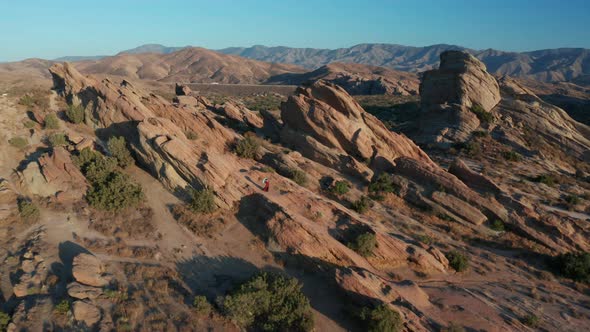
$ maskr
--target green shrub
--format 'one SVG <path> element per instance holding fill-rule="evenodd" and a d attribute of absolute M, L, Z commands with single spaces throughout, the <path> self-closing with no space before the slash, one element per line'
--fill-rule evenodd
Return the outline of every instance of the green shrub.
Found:
<path fill-rule="evenodd" d="M 90 183 L 102 183 L 107 182 L 110 175 L 116 172 L 117 168 L 117 162 L 115 158 L 105 157 L 99 154 L 99 157 L 93 161 L 87 164 L 85 168 L 82 169 L 82 171 Z"/>
<path fill-rule="evenodd" d="M 434 242 L 434 241 L 431 236 L 424 234 L 422 234 L 417 236 L 417 240 L 422 243 L 429 246 L 433 244 Z"/>
<path fill-rule="evenodd" d="M 55 133 L 48 136 L 48 142 L 51 147 L 53 147 L 64 146 L 68 144 L 66 136 L 64 133 Z"/>
<path fill-rule="evenodd" d="M 132 182 L 127 175 L 117 171 L 109 174 L 103 181 L 93 183 L 91 187 L 88 191 L 86 197 L 90 205 L 101 210 L 116 211 L 132 206 L 136 205 L 141 202 L 144 196 L 140 185 Z"/>
<path fill-rule="evenodd" d="M 370 202 L 369 198 L 365 196 L 360 196 L 362 197 L 358 200 L 351 203 L 351 208 L 355 211 L 359 213 L 364 213 L 368 210 L 370 206 Z"/>
<path fill-rule="evenodd" d="M 45 117 L 44 124 L 44 128 L 47 129 L 59 129 L 59 122 L 55 114 L 54 113 L 50 113 Z"/>
<path fill-rule="evenodd" d="M 67 108 L 65 113 L 69 121 L 75 124 L 79 124 L 85 121 L 85 111 L 82 105 L 68 105 L 68 108 Z"/>
<path fill-rule="evenodd" d="M 480 155 L 481 153 L 481 145 L 479 142 L 475 141 L 471 141 L 463 145 L 462 149 L 465 153 L 471 157 L 476 157 Z"/>
<path fill-rule="evenodd" d="M 24 95 L 19 99 L 18 103 L 24 106 L 31 107 L 36 106 L 42 109 L 46 109 L 49 107 L 48 90 L 35 89 L 30 91 L 25 95 Z"/>
<path fill-rule="evenodd" d="M 556 182 L 555 178 L 550 174 L 541 174 L 543 175 L 539 175 L 532 180 L 535 182 L 542 183 L 547 185 L 550 186 L 552 186 L 557 183 Z"/>
<path fill-rule="evenodd" d="M 377 242 L 375 233 L 370 232 L 366 232 L 361 234 L 360 234 L 352 241 L 347 244 L 348 247 L 356 252 L 360 255 L 364 257 L 368 257 L 372 256 L 374 251 L 377 247 Z"/>
<path fill-rule="evenodd" d="M 570 206 L 574 206 L 580 203 L 581 200 L 580 199 L 577 195 L 571 194 L 567 196 L 566 196 L 564 200 Z"/>
<path fill-rule="evenodd" d="M 575 280 L 573 281 L 590 283 L 590 253 L 586 252 L 577 252 L 575 253 L 567 253 L 559 255 L 553 258 L 550 263 L 556 273 L 563 276 Z"/>
<path fill-rule="evenodd" d="M 21 150 L 28 146 L 28 141 L 26 138 L 22 137 L 14 137 L 8 140 L 9 144 L 16 148 L 21 149 Z"/>
<path fill-rule="evenodd" d="M 508 161 L 512 161 L 516 162 L 521 160 L 522 158 L 522 156 L 518 153 L 514 151 L 506 151 L 502 153 L 503 158 Z"/>
<path fill-rule="evenodd" d="M 217 208 L 214 200 L 215 196 L 213 191 L 209 188 L 205 188 L 201 190 L 192 189 L 190 195 L 191 193 L 191 198 L 190 207 L 193 212 L 197 213 L 201 213 L 205 214 L 214 212 Z"/>
<path fill-rule="evenodd" d="M 373 308 L 368 308 L 366 307 L 361 310 L 360 318 L 366 323 L 366 331 L 371 332 L 397 332 L 402 330 L 403 324 L 402 319 L 400 314 L 385 304 L 382 304 Z"/>
<path fill-rule="evenodd" d="M 126 143 L 124 137 L 110 137 L 107 143 L 108 150 L 112 156 L 116 159 L 119 166 L 125 168 L 134 163 L 134 160 L 131 154 L 127 148 Z"/>
<path fill-rule="evenodd" d="M 330 192 L 331 192 L 336 195 L 343 195 L 349 192 L 350 188 L 350 184 L 348 182 L 343 180 L 339 180 L 334 183 L 330 188 Z"/>
<path fill-rule="evenodd" d="M 373 179 L 371 183 L 368 187 L 368 191 L 372 193 L 393 193 L 395 190 L 395 185 L 392 178 L 389 174 L 385 173 L 381 173 L 380 175 Z"/>
<path fill-rule="evenodd" d="M 66 315 L 70 310 L 70 302 L 67 300 L 63 300 L 57 304 L 54 309 L 55 313 L 61 315 Z"/>
<path fill-rule="evenodd" d="M 6 329 L 11 319 L 11 318 L 8 314 L 1 311 L 0 312 L 0 331 L 6 331 Z"/>
<path fill-rule="evenodd" d="M 72 157 L 73 161 L 79 168 L 91 185 L 86 194 L 86 198 L 90 205 L 98 209 L 113 211 L 117 211 L 132 206 L 136 205 L 142 201 L 143 197 L 143 192 L 141 186 L 133 182 L 127 175 L 120 172 L 117 168 L 117 160 L 114 158 L 106 157 L 99 153 L 88 148 L 84 148 L 79 155 Z"/>
<path fill-rule="evenodd" d="M 194 131 L 189 131 L 185 133 L 185 135 L 187 138 L 187 139 L 191 140 L 195 140 L 199 137 L 198 136 Z"/>
<path fill-rule="evenodd" d="M 289 178 L 290 178 L 296 183 L 301 186 L 305 186 L 308 180 L 307 177 L 306 173 L 298 169 L 292 169 L 290 170 L 289 171 Z"/>
<path fill-rule="evenodd" d="M 23 122 L 23 126 L 24 124 L 25 128 L 30 129 L 34 128 L 36 125 L 37 124 L 33 121 L 31 120 L 27 120 Z"/>
<path fill-rule="evenodd" d="M 474 104 L 471 108 L 470 110 L 475 114 L 482 123 L 489 123 L 493 120 L 493 116 L 492 113 L 485 111 L 482 106 L 478 104 Z"/>
<path fill-rule="evenodd" d="M 460 272 L 464 271 L 468 268 L 469 264 L 468 258 L 464 254 L 459 252 L 455 250 L 450 252 L 446 254 L 446 258 L 449 260 L 449 264 L 452 268 L 458 272 Z"/>
<path fill-rule="evenodd" d="M 258 152 L 260 145 L 259 140 L 255 136 L 251 135 L 246 135 L 244 139 L 241 140 L 236 144 L 235 151 L 237 155 L 243 158 L 247 158 L 254 159 Z"/>
<path fill-rule="evenodd" d="M 475 137 L 485 137 L 489 136 L 489 133 L 486 131 L 480 130 L 482 131 L 475 131 L 471 134 Z"/>
<path fill-rule="evenodd" d="M 21 217 L 24 221 L 35 221 L 39 220 L 40 212 L 38 208 L 35 204 L 28 200 L 24 199 L 19 199 L 18 202 L 18 207 L 19 213 Z"/>
<path fill-rule="evenodd" d="M 490 224 L 490 228 L 493 230 L 500 232 L 505 231 L 505 225 L 501 220 L 497 219 L 496 219 Z"/>
<path fill-rule="evenodd" d="M 193 305 L 194 309 L 198 315 L 205 316 L 209 315 L 212 310 L 212 307 L 205 296 L 195 296 L 193 301 Z"/>
<path fill-rule="evenodd" d="M 533 314 L 528 314 L 521 319 L 522 323 L 527 326 L 530 327 L 534 328 L 539 326 L 540 322 L 540 321 L 539 317 Z"/>
<path fill-rule="evenodd" d="M 277 274 L 261 273 L 243 284 L 221 300 L 222 308 L 225 315 L 242 327 L 250 330 L 269 331 L 311 331 L 313 327 L 313 318 L 309 301 L 301 291 L 301 286 L 296 279 L 288 278 Z"/>
<path fill-rule="evenodd" d="M 265 166 L 261 168 L 260 171 L 266 173 L 274 173 L 275 171 L 272 167 L 266 166 Z"/>

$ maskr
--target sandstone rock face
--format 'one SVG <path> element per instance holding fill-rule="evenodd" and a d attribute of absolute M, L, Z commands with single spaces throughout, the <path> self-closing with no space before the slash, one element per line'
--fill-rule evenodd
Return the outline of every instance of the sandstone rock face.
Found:
<path fill-rule="evenodd" d="M 509 77 L 502 77 L 500 81 L 502 100 L 498 108 L 502 120 L 495 130 L 500 133 L 504 139 L 515 145 L 527 150 L 532 149 L 522 140 L 524 132 L 534 133 L 535 139 L 550 142 L 560 147 L 569 154 L 586 162 L 590 161 L 590 127 L 574 120 L 563 110 L 542 100 L 528 89 Z"/>
<path fill-rule="evenodd" d="M 213 109 L 224 116 L 229 119 L 240 123 L 244 123 L 249 126 L 255 128 L 263 128 L 263 121 L 262 117 L 258 114 L 250 110 L 244 106 L 230 101 L 227 101 L 221 106 Z"/>
<path fill-rule="evenodd" d="M 58 196 L 61 201 L 79 199 L 86 192 L 87 186 L 86 180 L 77 167 L 72 162 L 70 153 L 62 147 L 56 147 L 50 153 L 46 153 L 40 156 L 37 162 L 34 161 L 28 164 L 22 173 L 24 184 L 30 193 L 42 196 Z"/>
<path fill-rule="evenodd" d="M 423 74 L 420 90 L 421 100 L 424 105 L 441 104 L 457 104 L 467 108 L 477 105 L 481 106 L 486 111 L 491 111 L 497 104 L 500 100 L 500 95 L 499 86 L 495 78 L 487 72 L 484 64 L 468 53 L 459 51 L 445 51 L 440 56 L 440 65 L 438 69 L 428 71 Z"/>
<path fill-rule="evenodd" d="M 417 139 L 422 142 L 429 143 L 439 143 L 465 141 L 480 124 L 477 117 L 470 109 L 477 105 L 481 107 L 483 111 L 490 112 L 497 105 L 501 98 L 498 84 L 495 78 L 487 72 L 484 64 L 470 54 L 459 51 L 447 51 L 440 54 L 441 61 L 439 69 L 431 70 L 424 73 L 421 81 L 420 88 L 422 111 L 420 125 L 421 133 Z"/>
<path fill-rule="evenodd" d="M 107 285 L 109 281 L 104 275 L 104 268 L 101 262 L 95 256 L 88 254 L 82 253 L 73 258 L 73 262 L 72 273 L 76 281 L 82 284 L 90 286 L 99 287 L 103 287 Z"/>
<path fill-rule="evenodd" d="M 68 295 L 74 298 L 79 299 L 95 299 L 103 293 L 100 288 L 84 285 L 78 282 L 73 282 L 67 285 L 67 291 Z"/>
<path fill-rule="evenodd" d="M 74 318 L 77 321 L 83 323 L 88 327 L 91 327 L 101 320 L 101 314 L 100 309 L 93 305 L 82 301 L 75 301 L 72 306 L 72 310 Z"/>
<path fill-rule="evenodd" d="M 469 187 L 475 190 L 486 192 L 490 192 L 494 194 L 498 194 L 502 192 L 502 191 L 494 182 L 483 175 L 479 174 L 472 170 L 461 159 L 457 158 L 454 162 L 449 169 L 449 173 L 453 174 Z"/>
<path fill-rule="evenodd" d="M 348 172 L 357 169 L 361 172 L 364 168 L 357 163 L 367 162 L 373 170 L 384 170 L 391 169 L 394 159 L 401 156 L 406 156 L 430 164 L 432 163 L 427 155 L 408 138 L 390 131 L 378 120 L 370 114 L 366 113 L 358 103 L 340 87 L 319 80 L 308 87 L 299 88 L 294 96 L 289 97 L 288 101 L 282 105 L 281 116 L 285 126 L 282 137 L 285 142 L 300 148 L 303 155 L 333 168 Z M 350 161 L 345 164 L 341 161 Z M 351 155 L 355 160 L 350 160 Z"/>
<path fill-rule="evenodd" d="M 175 94 L 178 96 L 190 96 L 192 92 L 192 91 L 188 86 L 176 83 L 175 86 Z"/>

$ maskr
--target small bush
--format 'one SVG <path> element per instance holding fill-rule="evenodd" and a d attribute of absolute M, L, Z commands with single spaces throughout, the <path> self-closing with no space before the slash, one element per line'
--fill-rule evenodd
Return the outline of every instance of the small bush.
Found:
<path fill-rule="evenodd" d="M 255 136 L 251 135 L 246 135 L 244 139 L 241 140 L 236 144 L 235 151 L 237 155 L 243 158 L 247 158 L 254 159 L 258 152 L 260 145 L 259 140 Z"/>
<path fill-rule="evenodd" d="M 214 200 L 215 196 L 213 191 L 209 188 L 205 188 L 201 190 L 197 190 L 193 189 L 191 191 L 191 198 L 190 207 L 193 212 L 197 213 L 201 213 L 205 214 L 214 212 L 217 208 Z"/>
<path fill-rule="evenodd" d="M 371 332 L 397 332 L 402 330 L 403 324 L 402 319 L 400 314 L 385 304 L 382 304 L 371 309 L 366 307 L 361 310 L 360 318 L 366 323 L 366 331 Z"/>
<path fill-rule="evenodd" d="M 272 331 L 311 331 L 313 327 L 313 317 L 309 301 L 301 291 L 301 286 L 296 279 L 288 278 L 277 274 L 261 273 L 243 284 L 222 299 L 221 303 L 224 314 L 240 326 L 249 330 Z"/>
<path fill-rule="evenodd" d="M 118 165 L 123 168 L 125 168 L 134 163 L 134 160 L 131 154 L 127 148 L 126 143 L 124 137 L 111 137 L 108 141 L 107 146 L 110 153 L 117 161 Z"/>
<path fill-rule="evenodd" d="M 186 135 L 187 139 L 191 140 L 195 140 L 199 137 L 198 136 L 195 132 L 191 131 L 189 131 L 185 133 L 185 137 Z"/>
<path fill-rule="evenodd" d="M 212 307 L 205 296 L 195 296 L 193 301 L 193 305 L 194 309 L 198 315 L 205 316 L 209 315 L 212 310 Z"/>
<path fill-rule="evenodd" d="M 418 235 L 417 240 L 422 243 L 429 246 L 433 244 L 434 242 L 434 241 L 431 236 L 424 234 L 420 234 L 422 235 Z"/>
<path fill-rule="evenodd" d="M 70 310 L 70 302 L 67 300 L 63 300 L 57 304 L 54 309 L 54 312 L 57 314 L 62 315 L 66 315 Z"/>
<path fill-rule="evenodd" d="M 364 213 L 368 210 L 370 206 L 370 202 L 369 198 L 365 196 L 360 196 L 362 197 L 358 200 L 351 203 L 351 208 L 355 211 L 359 213 Z"/>
<path fill-rule="evenodd" d="M 458 272 L 461 272 L 467 270 L 469 263 L 468 258 L 464 254 L 457 251 L 452 251 L 446 254 L 446 258 L 449 260 L 449 264 L 452 268 Z"/>
<path fill-rule="evenodd" d="M 292 169 L 290 170 L 289 171 L 289 178 L 290 178 L 296 183 L 301 186 L 305 186 L 308 180 L 307 177 L 306 173 L 298 169 Z"/>
<path fill-rule="evenodd" d="M 54 113 L 50 113 L 45 117 L 44 124 L 44 128 L 47 129 L 59 129 L 59 122 L 55 114 Z"/>
<path fill-rule="evenodd" d="M 530 327 L 534 328 L 539 326 L 540 322 L 540 321 L 539 317 L 533 314 L 528 314 L 521 319 L 522 323 L 527 326 Z"/>
<path fill-rule="evenodd" d="M 478 118 L 482 123 L 489 123 L 493 120 L 493 116 L 492 113 L 485 111 L 481 105 L 475 104 L 471 107 L 471 110 Z"/>
<path fill-rule="evenodd" d="M 274 173 L 275 171 L 272 167 L 266 166 L 265 166 L 261 168 L 260 171 L 266 173 Z"/>
<path fill-rule="evenodd" d="M 31 120 L 27 120 L 23 122 L 24 127 L 28 129 L 31 129 L 35 127 L 36 125 L 37 124 L 33 121 Z"/>
<path fill-rule="evenodd" d="M 33 203 L 32 202 L 25 199 L 20 199 L 18 202 L 18 207 L 19 213 L 21 217 L 24 221 L 35 221 L 39 220 L 40 212 L 37 206 Z"/>
<path fill-rule="evenodd" d="M 377 242 L 375 234 L 371 232 L 366 232 L 359 235 L 352 241 L 347 244 L 348 247 L 356 252 L 360 255 L 364 257 L 368 257 L 372 256 L 374 251 L 377 247 Z"/>
<path fill-rule="evenodd" d="M 395 185 L 393 182 L 392 178 L 389 174 L 385 173 L 381 173 L 380 175 L 373 179 L 371 183 L 368 188 L 368 191 L 372 193 L 393 193 L 395 190 Z"/>
<path fill-rule="evenodd" d="M 11 319 L 11 318 L 8 314 L 1 311 L 0 312 L 0 331 L 6 331 L 6 329 Z"/>
<path fill-rule="evenodd" d="M 29 92 L 25 95 L 20 98 L 18 103 L 24 106 L 31 107 L 36 106 L 42 109 L 45 109 L 49 107 L 48 91 L 39 89 L 36 89 Z"/>
<path fill-rule="evenodd" d="M 336 195 L 343 195 L 349 192 L 350 188 L 350 184 L 348 182 L 343 180 L 339 180 L 334 183 L 330 188 L 330 192 L 331 192 Z"/>
<path fill-rule="evenodd" d="M 85 111 L 82 105 L 68 105 L 68 107 L 66 110 L 65 114 L 69 121 L 75 124 L 79 124 L 85 121 Z"/>
<path fill-rule="evenodd" d="M 111 174 L 115 173 L 117 169 L 117 162 L 115 158 L 105 157 L 99 154 L 99 156 L 95 161 L 91 162 L 82 170 L 87 179 L 92 183 L 97 184 L 107 182 Z"/>
<path fill-rule="evenodd" d="M 119 172 L 112 172 L 103 181 L 93 183 L 91 187 L 88 191 L 86 197 L 90 205 L 101 210 L 114 211 L 118 211 L 122 209 L 136 205 L 141 202 L 144 196 L 140 185 L 132 182 L 127 175 Z"/>
<path fill-rule="evenodd" d="M 550 174 L 543 174 L 538 176 L 533 179 L 534 182 L 542 183 L 549 186 L 552 186 L 556 184 L 556 181 L 554 177 Z"/>
<path fill-rule="evenodd" d="M 463 145 L 462 149 L 465 153 L 471 157 L 476 157 L 480 155 L 481 153 L 481 145 L 479 142 L 475 141 L 471 141 Z"/>
<path fill-rule="evenodd" d="M 564 200 L 570 206 L 574 206 L 580 203 L 581 199 L 576 195 L 573 194 L 566 196 Z"/>
<path fill-rule="evenodd" d="M 48 142 L 51 147 L 53 147 L 64 146 L 68 144 L 66 136 L 64 133 L 55 133 L 48 136 Z"/>
<path fill-rule="evenodd" d="M 490 224 L 490 228 L 495 231 L 501 232 L 505 231 L 505 225 L 501 220 L 497 219 L 496 219 Z"/>
<path fill-rule="evenodd" d="M 550 263 L 556 273 L 563 276 L 578 282 L 583 282 L 590 283 L 590 253 L 586 252 L 578 252 L 574 253 L 567 253 L 559 255 L 553 258 Z"/>
<path fill-rule="evenodd" d="M 516 162 L 521 160 L 522 158 L 522 156 L 518 153 L 514 151 L 506 151 L 502 153 L 502 157 L 503 156 L 505 160 L 510 161 Z"/>
<path fill-rule="evenodd" d="M 28 146 L 28 141 L 26 138 L 22 137 L 14 137 L 10 139 L 9 138 L 8 142 L 10 145 L 21 150 Z"/>

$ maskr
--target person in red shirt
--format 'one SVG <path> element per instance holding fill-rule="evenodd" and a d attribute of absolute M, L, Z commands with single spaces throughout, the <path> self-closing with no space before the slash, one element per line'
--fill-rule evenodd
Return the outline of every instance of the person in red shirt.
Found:
<path fill-rule="evenodd" d="M 270 183 L 270 182 L 268 178 L 264 178 L 266 179 L 263 179 L 264 186 L 263 191 L 267 192 L 269 191 Z"/>

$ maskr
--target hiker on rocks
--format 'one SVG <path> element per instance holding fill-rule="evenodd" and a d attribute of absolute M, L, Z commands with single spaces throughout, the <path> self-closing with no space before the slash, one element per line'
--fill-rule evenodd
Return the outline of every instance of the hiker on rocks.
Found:
<path fill-rule="evenodd" d="M 268 178 L 264 178 L 262 182 L 263 182 L 264 186 L 263 191 L 268 192 L 269 190 L 270 182 Z"/>

